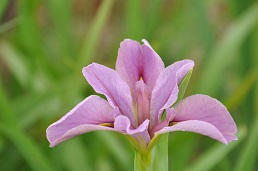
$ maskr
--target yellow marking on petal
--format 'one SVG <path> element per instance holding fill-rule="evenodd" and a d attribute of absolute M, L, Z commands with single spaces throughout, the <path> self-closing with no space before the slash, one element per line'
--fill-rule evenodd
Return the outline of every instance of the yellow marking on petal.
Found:
<path fill-rule="evenodd" d="M 143 78 L 144 77 L 140 76 L 139 80 L 143 80 Z"/>
<path fill-rule="evenodd" d="M 170 126 L 176 125 L 178 122 L 170 122 L 169 125 Z"/>
<path fill-rule="evenodd" d="M 103 123 L 98 125 L 101 126 L 112 127 L 113 129 L 114 125 L 113 123 Z"/>

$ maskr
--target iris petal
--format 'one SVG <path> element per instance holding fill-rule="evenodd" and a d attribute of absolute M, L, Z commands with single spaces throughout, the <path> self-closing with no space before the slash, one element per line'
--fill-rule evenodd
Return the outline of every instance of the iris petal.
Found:
<path fill-rule="evenodd" d="M 151 127 L 152 127 L 157 124 L 160 119 L 163 110 L 170 107 L 177 100 L 178 94 L 178 85 L 180 82 L 189 71 L 189 70 L 193 68 L 194 64 L 195 63 L 191 60 L 181 60 L 183 61 L 178 61 L 164 69 L 161 73 L 152 92 L 150 108 L 151 123 Z"/>
<path fill-rule="evenodd" d="M 84 68 L 83 69 L 83 73 L 85 77 L 89 83 L 94 89 L 97 92 L 105 95 L 107 98 L 110 104 L 114 107 L 118 107 L 123 115 L 127 116 L 134 125 L 136 124 L 136 119 L 135 119 L 132 107 L 132 99 L 130 90 L 128 86 L 119 76 L 113 69 L 104 66 L 99 64 L 94 63 Z"/>
<path fill-rule="evenodd" d="M 124 81 L 128 84 L 132 92 L 135 88 L 135 83 L 140 80 L 141 77 L 147 85 L 148 85 L 152 90 L 155 85 L 155 83 L 160 73 L 164 68 L 164 64 L 163 62 L 157 53 L 151 48 L 149 44 L 145 40 L 143 45 L 139 44 L 137 41 L 126 39 L 120 45 L 119 51 L 118 52 L 118 56 L 116 64 L 116 70 Z"/>
<path fill-rule="evenodd" d="M 142 148 L 146 148 L 148 144 L 150 141 L 150 137 L 148 132 L 149 120 L 145 120 L 139 127 L 135 128 L 131 125 L 130 120 L 125 116 L 122 115 L 115 118 L 114 126 L 115 130 L 119 131 L 123 131 L 123 132 L 132 136 L 136 139 Z"/>
<path fill-rule="evenodd" d="M 233 140 L 237 140 L 237 137 L 234 135 L 237 133 L 237 129 L 236 124 L 224 105 L 217 100 L 206 95 L 194 95 L 186 98 L 177 104 L 174 108 L 176 112 L 173 121 L 178 123 L 173 126 L 164 128 L 163 130 L 159 131 L 159 133 L 170 131 L 181 130 L 196 132 L 202 134 L 209 136 L 222 142 L 226 144 Z"/>
<path fill-rule="evenodd" d="M 90 96 L 81 102 L 69 112 L 59 120 L 51 125 L 47 129 L 47 137 L 50 143 L 51 148 L 52 147 L 60 143 L 65 140 L 73 137 L 77 135 L 96 130 L 113 130 L 113 128 L 106 127 L 104 126 L 100 126 L 100 124 L 105 123 L 113 123 L 116 115 L 117 111 L 112 108 L 107 101 L 103 99 L 98 96 L 92 95 L 94 96 Z"/>

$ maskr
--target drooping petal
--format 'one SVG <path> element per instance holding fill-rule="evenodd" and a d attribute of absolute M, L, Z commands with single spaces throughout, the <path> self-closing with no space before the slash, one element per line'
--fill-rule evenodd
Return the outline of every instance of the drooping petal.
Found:
<path fill-rule="evenodd" d="M 67 139 L 68 139 L 77 135 L 96 130 L 114 130 L 108 127 L 100 126 L 98 125 L 105 123 L 113 123 L 116 115 L 117 111 L 112 108 L 107 101 L 103 99 L 98 96 L 92 95 L 85 99 L 59 120 L 51 125 L 47 129 L 47 137 L 50 143 L 51 148 L 52 147 Z"/>
<path fill-rule="evenodd" d="M 177 129 L 179 126 L 183 129 L 189 129 L 186 124 L 183 125 L 179 123 L 192 123 L 197 123 L 197 120 L 201 122 L 203 126 L 199 126 L 197 131 L 192 131 L 199 133 L 205 132 L 204 136 L 205 135 L 209 136 L 222 142 L 227 144 L 233 140 L 237 140 L 237 137 L 235 135 L 237 132 L 237 128 L 235 123 L 231 116 L 223 104 L 217 100 L 206 95 L 194 95 L 184 99 L 180 102 L 174 107 L 176 112 L 173 122 L 179 122 L 175 125 L 170 128 L 176 126 Z M 218 131 L 223 136 L 225 141 L 218 137 L 214 135 L 213 134 Z M 208 130 L 213 126 L 213 131 Z M 197 129 L 197 125 L 193 127 Z M 165 129 L 170 129 L 169 127 Z M 217 131 L 215 131 L 214 127 Z"/>
<path fill-rule="evenodd" d="M 128 134 L 134 137 L 139 143 L 142 148 L 146 148 L 148 144 L 150 141 L 150 137 L 148 132 L 149 120 L 145 120 L 139 127 L 135 128 L 134 128 L 130 122 L 130 120 L 125 116 L 121 115 L 115 118 L 114 126 L 114 129 L 120 132 L 125 132 L 123 133 Z"/>
<path fill-rule="evenodd" d="M 93 64 L 87 66 L 87 67 L 83 68 L 83 73 L 85 77 L 89 83 L 94 89 L 97 92 L 105 95 L 107 98 L 110 104 L 114 107 L 118 106 L 122 114 L 128 117 L 133 124 L 135 124 L 135 118 L 132 107 L 132 99 L 130 90 L 128 86 L 119 76 L 114 70 L 99 64 L 93 63 Z"/>
<path fill-rule="evenodd" d="M 177 99 L 178 93 L 178 85 L 180 82 L 189 71 L 189 70 L 193 68 L 194 64 L 195 63 L 191 60 L 183 60 L 174 63 L 163 70 L 160 75 L 156 82 L 156 84 L 152 92 L 151 103 L 150 107 L 151 123 L 151 127 L 157 124 L 161 116 L 163 110 L 172 106 Z"/>
<path fill-rule="evenodd" d="M 147 85 L 152 89 L 154 87 L 156 80 L 158 77 L 160 73 L 164 68 L 164 64 L 161 59 L 145 40 L 143 45 L 141 45 L 136 41 L 135 41 L 127 39 L 120 44 L 119 52 L 118 50 L 118 56 L 116 64 L 116 70 L 124 81 L 126 81 L 129 86 L 131 90 L 134 90 L 135 83 L 140 80 L 141 77 Z"/>
<path fill-rule="evenodd" d="M 139 125 L 145 121 L 147 119 L 149 119 L 150 104 L 150 100 L 151 92 L 149 88 L 143 81 L 144 80 L 139 80 L 141 81 L 136 82 L 135 87 L 134 96 L 136 105 L 136 109 L 138 121 L 138 124 L 136 125 Z"/>
<path fill-rule="evenodd" d="M 167 127 L 165 127 L 159 131 L 154 134 L 162 134 L 167 132 L 180 131 L 186 131 L 193 132 L 208 136 L 221 142 L 227 144 L 227 140 L 225 138 L 217 128 L 211 124 L 207 122 L 196 120 L 190 120 L 186 121 L 180 122 L 173 126 Z"/>

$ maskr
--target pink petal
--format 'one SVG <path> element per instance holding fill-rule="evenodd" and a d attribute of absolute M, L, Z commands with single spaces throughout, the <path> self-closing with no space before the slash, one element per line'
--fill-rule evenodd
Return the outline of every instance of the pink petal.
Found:
<path fill-rule="evenodd" d="M 177 124 L 171 127 L 172 130 L 174 126 L 179 127 L 186 130 L 203 134 L 209 136 L 222 142 L 227 144 L 227 143 L 237 139 L 235 135 L 237 132 L 237 128 L 235 123 L 231 116 L 224 105 L 217 100 L 206 95 L 195 95 L 188 97 L 183 100 L 176 105 L 175 108 L 176 113 L 173 122 L 178 122 Z M 194 128 L 193 130 L 191 125 L 193 123 L 197 123 L 198 120 L 203 124 L 198 127 L 194 124 Z M 218 137 L 218 132 L 224 137 L 225 141 Z M 190 123 L 189 129 L 186 123 Z M 211 126 L 215 127 L 211 130 L 211 129 Z M 214 131 L 214 128 L 216 128 L 217 131 Z M 179 123 L 184 123 L 186 124 L 181 124 Z M 170 129 L 169 127 L 165 129 Z M 191 120 L 195 120 L 194 122 Z"/>
<path fill-rule="evenodd" d="M 156 84 L 156 82 L 160 74 L 164 69 L 164 64 L 160 57 L 152 48 L 146 40 L 143 40 L 144 44 L 142 46 L 142 68 L 142 76 L 144 81 L 150 88 L 152 90 Z"/>
<path fill-rule="evenodd" d="M 178 85 L 180 82 L 189 71 L 189 70 L 193 68 L 194 64 L 195 63 L 191 60 L 183 60 L 174 63 L 163 70 L 160 75 L 156 82 L 156 86 L 154 88 L 152 92 L 151 103 L 150 107 L 151 123 L 151 127 L 152 127 L 157 124 L 161 116 L 163 110 L 172 106 L 177 99 L 178 93 Z"/>
<path fill-rule="evenodd" d="M 150 104 L 150 100 L 151 92 L 148 86 L 141 80 L 137 82 L 136 81 L 134 95 L 136 106 L 138 122 L 138 126 L 139 125 L 145 121 L 147 119 L 151 119 L 149 118 Z"/>
<path fill-rule="evenodd" d="M 160 58 L 156 53 L 150 46 L 150 45 L 146 43 L 148 41 L 145 41 L 143 45 L 141 45 L 136 41 L 135 41 L 127 39 L 120 44 L 119 52 L 118 50 L 118 56 L 116 64 L 116 70 L 124 81 L 126 81 L 129 86 L 131 90 L 134 90 L 135 83 L 140 80 L 141 77 L 147 85 L 152 89 L 154 87 L 156 80 L 158 77 L 160 73 L 164 68 L 164 64 Z"/>
<path fill-rule="evenodd" d="M 129 118 L 133 124 L 135 124 L 135 120 L 132 107 L 132 99 L 130 90 L 128 86 L 119 76 L 114 70 L 99 64 L 94 63 L 84 68 L 83 69 L 83 73 L 85 77 L 89 83 L 94 89 L 97 92 L 105 95 L 107 98 L 109 102 L 113 107 L 118 106 L 121 112 L 121 113 Z"/>
<path fill-rule="evenodd" d="M 138 128 L 134 128 L 130 122 L 130 120 L 125 116 L 121 115 L 115 118 L 114 126 L 114 129 L 120 132 L 123 132 L 132 136 L 138 141 L 141 146 L 141 147 L 146 148 L 148 144 L 150 141 L 150 137 L 148 133 L 149 120 L 145 120 Z"/>
<path fill-rule="evenodd" d="M 47 137 L 50 143 L 51 148 L 52 147 L 67 139 L 68 139 L 77 135 L 96 130 L 112 130 L 112 128 L 101 126 L 98 124 L 107 123 L 113 123 L 115 115 L 114 112 L 118 112 L 112 108 L 107 101 L 103 99 L 98 96 L 92 95 L 94 96 L 90 96 L 81 102 L 69 112 L 59 120 L 51 125 L 47 129 Z"/>
<path fill-rule="evenodd" d="M 173 126 L 167 127 L 165 127 L 159 131 L 154 134 L 162 134 L 167 132 L 180 131 L 186 131 L 193 132 L 208 136 L 221 142 L 226 144 L 228 143 L 224 136 L 221 133 L 216 127 L 211 124 L 207 122 L 196 120 L 190 120 L 186 121 L 180 122 Z"/>

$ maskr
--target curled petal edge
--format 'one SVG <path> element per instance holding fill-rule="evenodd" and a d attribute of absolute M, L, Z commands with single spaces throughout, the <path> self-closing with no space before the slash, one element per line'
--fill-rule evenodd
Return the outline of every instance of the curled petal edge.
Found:
<path fill-rule="evenodd" d="M 121 115 L 115 118 L 114 126 L 114 129 L 125 134 L 131 135 L 133 137 L 137 140 L 141 147 L 141 148 L 145 149 L 150 141 L 150 137 L 148 132 L 149 120 L 146 120 L 137 128 L 136 129 L 132 127 L 132 126 L 129 119 L 125 116 Z"/>

